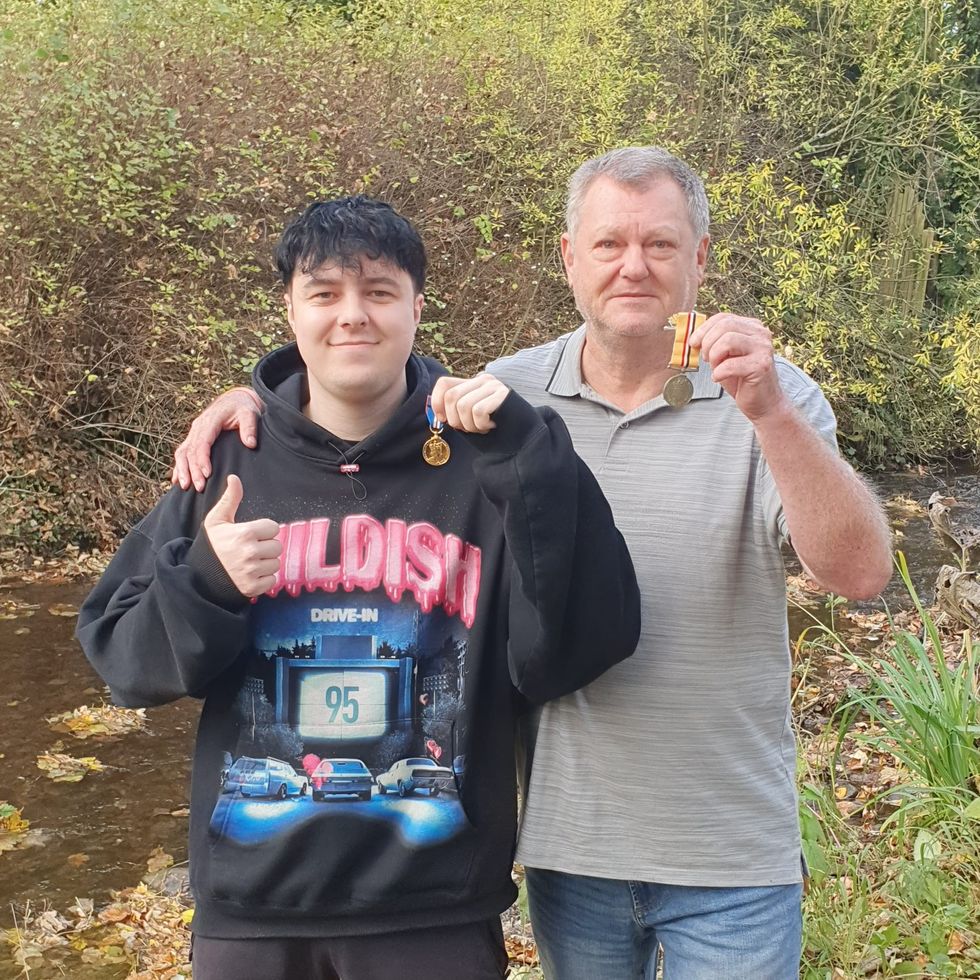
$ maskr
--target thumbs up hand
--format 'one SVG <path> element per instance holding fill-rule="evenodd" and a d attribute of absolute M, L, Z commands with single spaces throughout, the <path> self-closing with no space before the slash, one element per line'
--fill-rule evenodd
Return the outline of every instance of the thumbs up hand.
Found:
<path fill-rule="evenodd" d="M 243 498 L 243 487 L 238 475 L 230 474 L 227 479 L 225 492 L 204 518 L 203 526 L 211 547 L 234 584 L 243 595 L 250 598 L 259 596 L 273 586 L 280 566 L 281 543 L 277 538 L 280 526 L 272 519 L 261 519 L 235 524 L 237 510 Z"/>

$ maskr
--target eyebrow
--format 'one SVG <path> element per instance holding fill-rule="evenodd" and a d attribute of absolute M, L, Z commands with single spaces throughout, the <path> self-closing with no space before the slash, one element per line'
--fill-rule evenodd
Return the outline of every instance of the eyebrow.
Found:
<path fill-rule="evenodd" d="M 675 226 L 665 225 L 652 227 L 645 230 L 645 237 L 662 236 L 667 236 L 676 234 L 677 230 Z M 597 228 L 594 233 L 593 237 L 598 238 L 609 235 L 613 235 L 621 233 L 621 226 L 615 225 L 605 225 Z"/>
<path fill-rule="evenodd" d="M 343 281 L 344 277 L 339 275 L 311 273 L 307 275 L 302 284 L 304 288 L 326 285 L 334 285 Z M 393 277 L 384 275 L 360 276 L 359 281 L 368 285 L 387 285 L 394 288 L 399 287 L 399 281 Z"/>

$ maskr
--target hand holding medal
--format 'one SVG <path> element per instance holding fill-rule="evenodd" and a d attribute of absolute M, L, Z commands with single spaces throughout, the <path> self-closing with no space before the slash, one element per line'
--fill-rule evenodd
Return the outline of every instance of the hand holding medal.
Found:
<path fill-rule="evenodd" d="M 430 428 L 431 436 L 423 445 L 422 456 L 425 462 L 433 466 L 442 466 L 449 460 L 451 453 L 448 445 L 441 435 L 444 425 L 436 416 L 431 404 L 431 395 L 426 399 L 426 416 Z"/>
<path fill-rule="evenodd" d="M 690 339 L 691 345 L 700 350 L 700 355 L 711 367 L 712 380 L 719 384 L 734 400 L 740 411 L 753 423 L 773 414 L 786 411 L 790 403 L 780 384 L 775 367 L 772 332 L 759 320 L 730 313 L 715 313 L 702 324 L 697 326 Z"/>
<path fill-rule="evenodd" d="M 449 447 L 442 436 L 443 425 L 468 433 L 485 434 L 497 426 L 491 417 L 508 395 L 509 389 L 492 375 L 482 373 L 470 379 L 445 376 L 437 380 L 427 405 L 427 417 L 432 435 L 423 446 L 423 457 L 430 465 L 441 466 L 449 459 Z"/>

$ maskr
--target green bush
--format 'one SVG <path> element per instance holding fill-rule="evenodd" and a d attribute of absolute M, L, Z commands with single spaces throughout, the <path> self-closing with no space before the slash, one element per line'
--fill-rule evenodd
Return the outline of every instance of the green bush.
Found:
<path fill-rule="evenodd" d="M 543 0 L 349 0 L 323 3 L 298 0 L 61 0 L 32 4 L 10 1 L 0 6 L 0 81 L 5 95 L 0 171 L 0 428 L 4 433 L 0 547 L 27 544 L 52 554 L 69 542 L 110 546 L 121 528 L 156 496 L 176 439 L 198 407 L 287 337 L 270 263 L 271 246 L 288 217 L 309 198 L 358 190 L 386 197 L 417 221 L 431 248 L 432 275 L 419 346 L 460 372 L 573 327 L 578 320 L 557 259 L 564 182 L 583 157 L 626 143 L 658 142 L 683 154 L 706 174 L 715 214 L 713 264 L 701 307 L 729 308 L 764 316 L 784 349 L 823 384 L 839 414 L 845 451 L 868 464 L 946 454 L 974 445 L 980 430 L 980 361 L 976 352 L 978 147 L 975 25 L 936 0 L 911 8 L 902 0 L 745 0 L 679 7 L 664 0 L 548 3 Z"/>

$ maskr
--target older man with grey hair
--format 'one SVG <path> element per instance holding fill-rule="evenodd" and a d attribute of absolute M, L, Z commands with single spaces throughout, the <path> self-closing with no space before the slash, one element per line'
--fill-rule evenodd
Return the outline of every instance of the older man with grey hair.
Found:
<path fill-rule="evenodd" d="M 596 474 L 631 550 L 642 593 L 642 635 L 636 654 L 581 691 L 546 704 L 529 726 L 526 794 L 517 857 L 526 865 L 531 917 L 548 980 L 628 980 L 654 977 L 662 950 L 665 980 L 788 980 L 799 975 L 802 875 L 789 695 L 790 665 L 782 544 L 789 542 L 811 575 L 825 588 L 856 599 L 876 595 L 891 576 L 890 537 L 875 496 L 836 452 L 834 414 L 814 381 L 774 352 L 770 331 L 758 319 L 716 312 L 686 336 L 685 351 L 700 350 L 700 366 L 683 376 L 671 365 L 676 331 L 665 328 L 675 314 L 693 310 L 709 252 L 708 205 L 701 179 L 685 163 L 658 147 L 619 149 L 584 163 L 571 179 L 562 257 L 584 325 L 549 343 L 494 362 L 487 370 L 535 404 L 552 406 L 564 418 L 578 452 Z M 175 480 L 186 486 L 205 477 L 207 443 L 220 427 L 253 428 L 252 409 L 231 392 L 207 411 L 178 453 Z M 676 377 L 691 381 L 686 397 L 665 399 L 665 385 Z"/>

